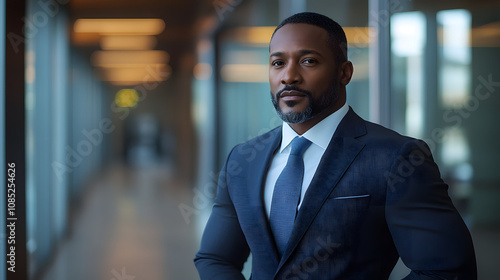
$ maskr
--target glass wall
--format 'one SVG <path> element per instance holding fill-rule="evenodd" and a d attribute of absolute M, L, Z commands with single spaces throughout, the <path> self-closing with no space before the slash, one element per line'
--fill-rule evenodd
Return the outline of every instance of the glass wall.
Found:
<path fill-rule="evenodd" d="M 424 9 L 399 13 L 392 16 L 391 21 L 392 51 L 392 102 L 393 128 L 405 134 L 425 139 L 429 143 L 440 166 L 444 177 L 450 182 L 451 192 L 458 200 L 465 214 L 470 215 L 469 225 L 486 226 L 499 225 L 500 217 L 498 208 L 500 196 L 499 188 L 500 178 L 495 170 L 500 165 L 495 155 L 498 148 L 493 144 L 496 129 L 491 130 L 495 119 L 495 105 L 500 106 L 497 92 L 499 85 L 500 72 L 496 66 L 499 59 L 500 37 L 498 32 L 500 17 L 498 12 L 499 6 L 493 7 L 476 7 L 472 3 L 459 9 L 428 10 Z M 496 194 L 486 198 L 485 193 Z"/>
<path fill-rule="evenodd" d="M 500 105 L 498 92 L 500 85 L 500 70 L 497 66 L 500 62 L 500 3 L 496 1 L 483 1 L 479 2 L 465 1 L 458 3 L 445 2 L 440 5 L 435 5 L 429 1 L 422 1 L 391 17 L 391 81 L 391 127 L 402 133 L 423 139 L 428 143 L 439 166 L 444 180 L 450 185 L 449 192 L 457 207 L 471 230 L 475 244 L 479 271 L 479 279 L 495 279 L 494 266 L 489 265 L 498 247 L 491 246 L 498 243 L 497 230 L 500 225 L 500 176 L 498 172 L 500 161 L 497 156 L 500 152 L 495 140 L 499 136 L 496 122 L 498 118 L 497 109 Z"/>
<path fill-rule="evenodd" d="M 96 79 L 88 60 L 76 50 L 70 47 L 68 12 L 66 7 L 55 2 L 52 6 L 46 7 L 43 1 L 28 1 L 26 20 L 26 78 L 26 163 L 27 167 L 26 178 L 27 248 L 29 256 L 30 274 L 32 278 L 44 264 L 49 260 L 57 245 L 67 233 L 69 217 L 73 206 L 83 195 L 83 187 L 90 175 L 98 171 L 105 156 L 103 144 L 106 140 L 101 130 L 101 121 L 110 111 L 102 104 L 109 104 L 102 83 Z"/>
<path fill-rule="evenodd" d="M 225 161 L 226 156 L 235 144 L 243 142 L 259 135 L 281 124 L 275 113 L 270 98 L 270 90 L 268 78 L 268 46 L 270 38 L 275 26 L 279 23 L 279 18 L 273 15 L 278 14 L 278 6 L 276 1 L 245 1 L 238 8 L 227 20 L 216 37 L 217 53 L 218 93 L 217 97 L 218 101 L 219 147 L 219 164 Z"/>

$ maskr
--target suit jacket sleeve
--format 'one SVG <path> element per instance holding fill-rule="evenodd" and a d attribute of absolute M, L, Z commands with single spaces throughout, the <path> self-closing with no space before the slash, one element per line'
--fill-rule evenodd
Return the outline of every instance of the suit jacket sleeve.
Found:
<path fill-rule="evenodd" d="M 202 280 L 208 279 L 229 280 L 245 279 L 241 273 L 244 263 L 247 259 L 249 254 L 249 248 L 243 233 L 240 227 L 237 216 L 228 191 L 228 183 L 231 174 L 227 173 L 227 161 L 220 173 L 218 181 L 217 194 L 211 214 L 202 237 L 201 247 L 194 260 L 197 269 Z"/>
<path fill-rule="evenodd" d="M 433 159 L 429 148 L 423 141 L 413 140 L 406 143 L 402 148 L 387 177 L 386 210 L 386 220 L 398 252 L 405 265 L 413 271 L 404 280 L 417 279 L 429 279 L 472 280 L 477 279 L 476 264 L 472 241 L 468 230 L 448 195 L 448 186 L 442 181 L 438 168 Z"/>

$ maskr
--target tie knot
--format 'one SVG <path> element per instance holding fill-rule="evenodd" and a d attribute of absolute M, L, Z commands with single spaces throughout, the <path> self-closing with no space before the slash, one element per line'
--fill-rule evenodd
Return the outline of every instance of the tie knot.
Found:
<path fill-rule="evenodd" d="M 311 142 L 307 139 L 304 137 L 296 137 L 291 143 L 292 145 L 290 154 L 293 155 L 297 155 L 302 156 L 305 151 L 311 144 Z"/>

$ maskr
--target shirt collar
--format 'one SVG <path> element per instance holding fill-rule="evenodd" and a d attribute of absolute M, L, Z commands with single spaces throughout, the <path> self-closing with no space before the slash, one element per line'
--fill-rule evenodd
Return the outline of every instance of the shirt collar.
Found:
<path fill-rule="evenodd" d="M 328 116 L 303 134 L 302 136 L 306 138 L 314 144 L 320 147 L 325 151 L 329 143 L 339 124 L 343 118 L 347 113 L 349 109 L 347 101 L 341 108 Z M 282 128 L 282 141 L 280 151 L 280 153 L 284 151 L 295 137 L 300 136 L 292 129 L 288 123 L 284 122 Z"/>

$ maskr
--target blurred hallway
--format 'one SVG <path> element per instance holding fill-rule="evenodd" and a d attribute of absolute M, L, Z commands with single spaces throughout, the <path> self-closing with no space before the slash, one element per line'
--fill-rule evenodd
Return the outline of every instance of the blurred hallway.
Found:
<path fill-rule="evenodd" d="M 179 203 L 187 201 L 189 189 L 182 182 L 176 181 L 167 166 L 151 168 L 138 168 L 132 169 L 119 164 L 114 164 L 106 170 L 88 186 L 89 188 L 73 220 L 69 236 L 60 246 L 54 258 L 41 278 L 46 280 L 87 279 L 121 280 L 130 279 L 146 280 L 165 279 L 198 279 L 192 260 L 198 246 L 194 223 L 186 224 L 178 209 Z"/>

